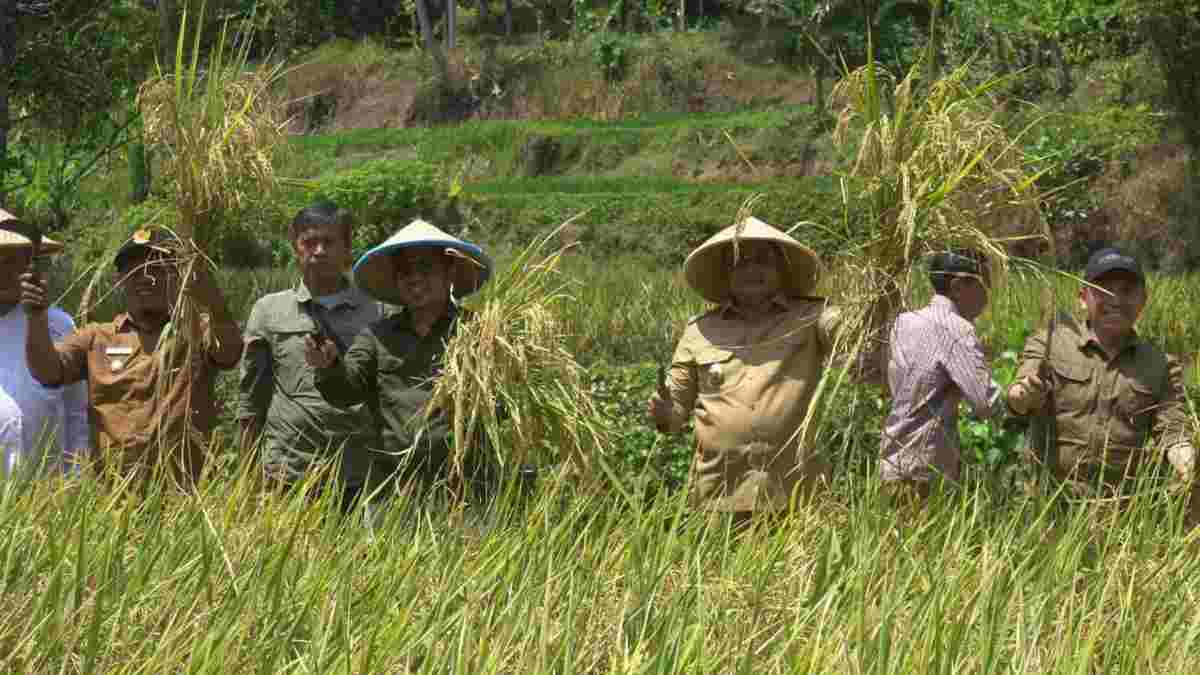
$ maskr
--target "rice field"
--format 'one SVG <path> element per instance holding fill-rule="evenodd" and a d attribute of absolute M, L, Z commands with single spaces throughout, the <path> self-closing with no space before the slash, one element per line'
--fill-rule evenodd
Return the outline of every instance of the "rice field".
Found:
<path fill-rule="evenodd" d="M 1182 531 L 1179 499 L 1151 478 L 1125 510 L 1108 503 L 1064 504 L 1021 482 L 992 482 L 978 466 L 962 490 L 938 500 L 924 513 L 899 513 L 884 503 L 872 478 L 878 399 L 857 391 L 836 418 L 846 429 L 830 447 L 842 468 L 832 486 L 785 520 L 740 533 L 718 518 L 693 513 L 666 483 L 620 473 L 587 488 L 544 478 L 531 496 L 511 492 L 493 501 L 462 506 L 397 497 L 369 519 L 362 511 L 343 519 L 325 500 L 264 493 L 254 479 L 253 453 L 222 444 L 208 481 L 192 496 L 151 488 L 138 497 L 93 481 L 7 481 L 0 488 L 0 672 L 137 672 L 506 672 L 1006 673 L 1195 672 L 1200 668 L 1198 535 Z M 573 252 L 562 263 L 576 301 L 562 305 L 567 345 L 591 372 L 664 362 L 686 318 L 703 309 L 674 271 L 635 260 L 599 262 Z M 1181 355 L 1195 349 L 1200 278 L 1156 278 L 1141 329 L 1157 342 Z M 1039 282 L 1015 276 L 995 292 L 979 327 L 994 354 L 1016 349 L 1038 318 Z M 292 283 L 285 273 L 224 271 L 222 283 L 242 316 L 256 296 Z M 667 440 L 645 432 L 616 436 L 650 456 L 669 449 Z M 641 423 L 634 414 L 600 420 L 626 432 Z M 1057 293 L 1061 305 L 1070 306 L 1075 291 L 1065 278 Z M 826 279 L 826 290 L 836 294 L 839 279 Z"/>

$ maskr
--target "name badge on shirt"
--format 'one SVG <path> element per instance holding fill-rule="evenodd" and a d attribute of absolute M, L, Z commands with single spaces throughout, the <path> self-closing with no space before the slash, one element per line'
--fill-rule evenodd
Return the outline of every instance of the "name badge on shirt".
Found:
<path fill-rule="evenodd" d="M 722 370 L 721 363 L 712 363 L 707 370 L 707 375 L 709 382 L 709 386 L 716 388 L 720 387 L 722 383 Z"/>
<path fill-rule="evenodd" d="M 122 346 L 111 346 L 105 348 L 105 353 L 109 361 L 110 367 L 113 371 L 121 370 L 133 352 L 132 347 Z"/>

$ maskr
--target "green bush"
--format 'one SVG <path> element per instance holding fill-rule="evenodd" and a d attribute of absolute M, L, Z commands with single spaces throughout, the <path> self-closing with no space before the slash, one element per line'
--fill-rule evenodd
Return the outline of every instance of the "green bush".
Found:
<path fill-rule="evenodd" d="M 361 251 L 380 242 L 411 218 L 423 215 L 428 218 L 445 198 L 445 191 L 438 168 L 431 164 L 417 160 L 398 160 L 382 159 L 363 163 L 352 169 L 331 174 L 319 179 L 311 196 L 314 199 L 328 199 L 353 213 L 357 223 L 353 242 L 355 250 Z"/>

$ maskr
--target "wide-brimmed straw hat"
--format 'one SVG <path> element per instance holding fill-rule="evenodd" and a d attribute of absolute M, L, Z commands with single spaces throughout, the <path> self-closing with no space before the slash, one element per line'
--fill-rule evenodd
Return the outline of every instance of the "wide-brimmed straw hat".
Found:
<path fill-rule="evenodd" d="M 730 300 L 730 279 L 732 255 L 735 239 L 740 242 L 765 241 L 777 244 L 786 257 L 782 272 L 783 291 L 787 296 L 798 297 L 810 295 L 814 290 L 818 279 L 819 259 L 816 253 L 779 229 L 753 217 L 748 217 L 739 225 L 730 226 L 710 238 L 689 255 L 684 264 L 685 277 L 689 286 L 707 300 L 718 304 Z"/>
<path fill-rule="evenodd" d="M 452 293 L 457 299 L 475 293 L 490 278 L 492 271 L 492 262 L 479 246 L 452 236 L 424 220 L 415 220 L 382 243 L 363 254 L 355 264 L 353 270 L 356 285 L 373 298 L 392 304 L 401 304 L 395 278 L 395 257 L 402 250 L 421 247 L 427 247 L 442 250 L 451 261 L 451 273 Z"/>
<path fill-rule="evenodd" d="M 0 249 L 10 249 L 32 246 L 30 239 L 16 232 L 6 229 L 0 228 Z M 59 253 L 64 249 L 64 244 L 43 235 L 39 250 L 39 255 L 51 255 Z M 21 222 L 16 216 L 0 208 L 0 225 L 12 221 Z"/>

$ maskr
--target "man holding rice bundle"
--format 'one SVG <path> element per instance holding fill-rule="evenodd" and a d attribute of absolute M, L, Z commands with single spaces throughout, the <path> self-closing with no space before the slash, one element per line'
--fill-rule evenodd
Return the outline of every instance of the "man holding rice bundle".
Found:
<path fill-rule="evenodd" d="M 295 485 L 323 465 L 336 473 L 342 491 L 338 496 L 342 509 L 352 508 L 368 477 L 377 440 L 370 411 L 363 405 L 340 407 L 328 401 L 314 385 L 314 373 L 305 356 L 309 340 L 319 340 L 343 355 L 357 335 L 382 316 L 382 305 L 352 284 L 347 273 L 351 262 L 352 220 L 349 213 L 328 202 L 318 202 L 298 212 L 288 231 L 302 277 L 295 288 L 264 296 L 254 304 L 245 328 L 245 348 L 240 379 L 238 417 L 243 430 L 243 447 L 249 447 L 262 435 L 263 475 L 275 485 Z"/>
<path fill-rule="evenodd" d="M 22 298 L 32 315 L 25 351 L 32 374 L 43 386 L 60 387 L 86 380 L 90 413 L 98 441 L 96 448 L 103 467 L 140 481 L 161 470 L 181 486 L 190 486 L 200 477 L 218 411 L 212 388 L 217 370 L 233 368 L 241 357 L 242 337 L 222 294 L 202 261 L 196 260 L 189 279 L 180 280 L 178 244 L 164 230 L 138 230 L 117 252 L 115 262 L 128 310 L 110 322 L 89 324 L 55 343 L 46 319 L 47 296 L 44 282 L 31 273 L 24 276 Z M 199 332 L 195 338 L 182 327 L 170 327 L 181 292 L 200 309 Z"/>
<path fill-rule="evenodd" d="M 1003 412 L 1003 399 L 991 377 L 973 323 L 986 307 L 988 299 L 988 277 L 986 263 L 979 253 L 968 251 L 945 251 L 931 256 L 928 275 L 935 294 L 926 308 L 898 315 L 889 337 L 888 380 L 893 399 L 881 441 L 881 478 L 890 497 L 899 503 L 917 503 L 928 498 L 936 485 L 944 481 L 957 482 L 961 470 L 957 423 L 959 402 L 965 399 L 979 418 L 991 418 Z"/>
<path fill-rule="evenodd" d="M 811 446 L 815 428 L 802 428 L 832 345 L 840 314 L 824 300 L 810 296 L 817 284 L 819 262 L 815 253 L 787 234 L 751 216 L 713 236 L 687 257 L 684 274 L 691 288 L 718 307 L 690 321 L 678 343 L 664 389 L 648 402 L 647 413 L 661 432 L 677 432 L 694 413 L 697 445 L 690 478 L 692 504 L 714 511 L 734 513 L 735 522 L 742 525 L 753 512 L 779 512 L 789 509 L 794 499 L 828 480 L 831 463 Z"/>
<path fill-rule="evenodd" d="M 34 378 L 26 360 L 26 335 L 30 328 L 44 322 L 53 340 L 63 339 L 75 329 L 70 316 L 57 307 L 26 307 L 25 312 L 17 307 L 22 295 L 21 277 L 34 263 L 34 241 L 20 233 L 22 226 L 15 216 L 0 209 L 0 454 L 0 476 L 34 475 L 40 472 L 60 471 L 73 464 L 75 455 L 87 455 L 90 447 L 86 389 L 82 383 L 60 388 L 46 388 Z M 62 251 L 62 244 L 42 236 L 38 245 L 38 258 Z"/>
<path fill-rule="evenodd" d="M 1192 426 L 1185 399 L 1181 364 L 1139 336 L 1134 327 L 1149 298 L 1145 276 L 1137 260 L 1118 248 L 1103 248 L 1091 256 L 1085 270 L 1079 298 L 1085 321 L 1056 320 L 1054 328 L 1032 335 L 1026 343 L 1015 381 L 1008 390 L 1008 406 L 1015 415 L 1043 417 L 1055 436 L 1047 443 L 1043 432 L 1034 434 L 1041 460 L 1071 496 L 1086 497 L 1120 491 L 1130 486 L 1146 463 L 1165 456 L 1185 485 L 1194 485 L 1196 451 L 1192 443 Z M 1191 497 L 1192 523 L 1200 500 Z"/>
<path fill-rule="evenodd" d="M 423 220 L 416 220 L 364 255 L 354 265 L 355 282 L 365 292 L 379 301 L 399 306 L 398 310 L 375 322 L 357 336 L 344 356 L 329 344 L 309 340 L 306 353 L 309 364 L 316 368 L 316 387 L 332 403 L 346 407 L 366 403 L 375 414 L 382 437 L 382 454 L 374 464 L 380 477 L 396 476 L 402 483 L 428 487 L 445 479 L 451 450 L 449 418 L 442 411 L 424 418 L 447 344 L 464 316 L 456 301 L 479 290 L 491 275 L 492 262 L 477 245 L 455 238 Z M 466 467 L 468 477 L 476 467 Z"/>

